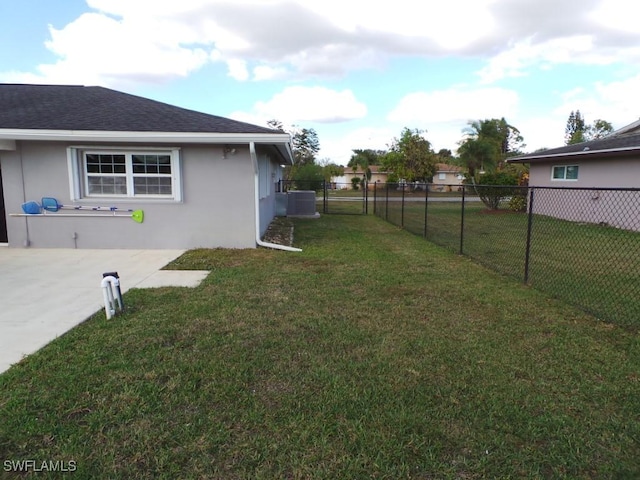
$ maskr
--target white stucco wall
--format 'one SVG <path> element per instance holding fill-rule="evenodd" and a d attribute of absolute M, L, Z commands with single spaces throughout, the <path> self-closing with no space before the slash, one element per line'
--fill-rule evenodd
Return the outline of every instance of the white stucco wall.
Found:
<path fill-rule="evenodd" d="M 255 248 L 255 211 L 254 172 L 248 147 L 239 146 L 234 154 L 225 157 L 221 146 L 170 145 L 181 149 L 181 162 L 183 201 L 179 203 L 158 199 L 88 199 L 78 202 L 88 205 L 116 206 L 122 208 L 142 209 L 145 213 L 144 223 L 139 224 L 128 218 L 7 217 L 9 247 L 22 247 L 28 245 L 36 247 L 95 248 L 191 248 L 203 247 Z M 71 203 L 67 159 L 67 143 L 17 142 L 16 151 L 0 151 L 7 213 L 21 213 L 21 204 L 26 201 L 39 201 L 44 196 L 55 197 L 62 203 Z"/>

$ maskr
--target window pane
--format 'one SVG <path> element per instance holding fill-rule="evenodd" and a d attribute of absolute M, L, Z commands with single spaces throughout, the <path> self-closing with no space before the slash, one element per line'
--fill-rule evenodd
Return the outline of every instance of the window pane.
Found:
<path fill-rule="evenodd" d="M 171 157 L 168 155 L 132 155 L 133 171 L 134 174 L 171 174 Z"/>
<path fill-rule="evenodd" d="M 566 169 L 566 179 L 569 179 L 574 180 L 578 178 L 578 166 L 567 166 Z"/>
<path fill-rule="evenodd" d="M 125 167 L 126 163 L 124 154 L 86 154 L 85 160 L 86 162 L 86 169 L 88 173 L 103 173 L 107 174 L 116 173 L 125 173 Z"/>
<path fill-rule="evenodd" d="M 172 195 L 171 182 L 171 178 L 165 177 L 134 177 L 134 194 L 139 195 Z"/>
<path fill-rule="evenodd" d="M 144 156 L 140 155 L 132 155 L 133 174 L 134 173 L 145 173 L 145 171 Z"/>
<path fill-rule="evenodd" d="M 554 167 L 553 168 L 553 179 L 564 179 L 565 177 L 565 167 L 563 166 L 556 166 Z"/>
<path fill-rule="evenodd" d="M 126 177 L 104 176 L 88 176 L 88 186 L 89 194 L 100 195 L 127 195 L 126 181 Z"/>

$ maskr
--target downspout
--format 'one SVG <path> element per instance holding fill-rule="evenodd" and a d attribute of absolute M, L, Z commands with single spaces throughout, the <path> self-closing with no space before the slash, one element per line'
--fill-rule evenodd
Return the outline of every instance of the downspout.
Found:
<path fill-rule="evenodd" d="M 257 156 L 254 142 L 250 142 L 249 145 L 250 155 L 254 170 L 255 209 L 255 222 L 256 242 L 258 246 L 275 249 L 293 252 L 301 252 L 302 250 L 298 248 L 266 242 L 261 240 L 260 229 L 260 210 L 259 187 L 259 174 Z"/>

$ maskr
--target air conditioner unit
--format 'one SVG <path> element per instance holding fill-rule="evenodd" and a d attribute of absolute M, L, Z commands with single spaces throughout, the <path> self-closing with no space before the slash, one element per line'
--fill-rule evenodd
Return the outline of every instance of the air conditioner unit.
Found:
<path fill-rule="evenodd" d="M 300 190 L 296 191 L 288 191 L 287 214 L 289 216 L 293 215 L 312 216 L 316 214 L 316 191 L 305 191 Z"/>

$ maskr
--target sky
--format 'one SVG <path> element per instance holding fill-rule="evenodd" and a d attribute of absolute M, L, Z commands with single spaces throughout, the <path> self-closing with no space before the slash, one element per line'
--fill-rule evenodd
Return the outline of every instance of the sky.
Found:
<path fill-rule="evenodd" d="M 640 118 L 640 3 L 627 0 L 379 0 L 95 0 L 0 0 L 0 82 L 103 86 L 190 109 L 265 126 L 268 120 L 277 119 L 288 129 L 314 128 L 320 143 L 319 161 L 347 165 L 354 149 L 387 149 L 404 128 L 421 130 L 435 150 L 455 150 L 469 121 L 503 117 L 522 133 L 527 152 L 564 145 L 564 130 L 571 111 L 579 110 L 588 124 L 602 118 L 618 129 Z"/>

